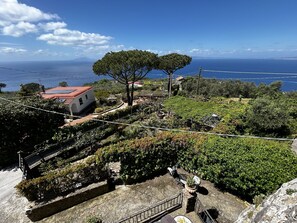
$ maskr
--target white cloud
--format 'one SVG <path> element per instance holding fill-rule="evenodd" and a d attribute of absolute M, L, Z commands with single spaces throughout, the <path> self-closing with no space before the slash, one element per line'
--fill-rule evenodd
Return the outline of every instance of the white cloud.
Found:
<path fill-rule="evenodd" d="M 41 35 L 36 39 L 45 41 L 49 44 L 55 45 L 72 46 L 81 46 L 96 45 L 100 45 L 108 43 L 108 41 L 112 39 L 112 37 L 100 35 L 100 34 L 93 33 L 89 33 L 81 32 L 76 30 L 62 29 L 58 29 L 53 32 L 54 33 L 43 34 Z"/>
<path fill-rule="evenodd" d="M 125 50 L 125 49 L 124 45 L 98 45 L 96 46 L 80 47 L 76 48 L 79 50 L 83 50 L 84 53 L 89 53 L 102 54 L 106 53 L 110 51 L 116 52 L 118 51 Z"/>
<path fill-rule="evenodd" d="M 68 25 L 66 23 L 62 22 L 50 22 L 46 23 L 40 23 L 39 26 L 44 30 L 48 32 L 49 31 L 50 31 L 58 29 L 64 28 Z"/>
<path fill-rule="evenodd" d="M 21 3 L 17 0 L 0 0 L 0 34 L 16 37 L 20 37 L 30 33 L 36 33 L 37 37 L 37 40 L 43 41 L 50 45 L 69 46 L 83 53 L 91 52 L 96 54 L 99 53 L 111 51 L 111 50 L 116 51 L 124 49 L 124 45 L 111 45 L 110 42 L 113 38 L 109 36 L 102 35 L 98 33 L 91 33 L 74 30 L 67 28 L 67 24 L 63 21 L 62 22 L 57 14 L 46 13 L 34 7 Z M 1 48 L 1 52 L 17 53 L 26 52 L 26 50 L 22 49 L 17 50 L 17 48 Z M 33 55 L 49 55 L 51 51 L 45 50 L 32 51 Z"/>
<path fill-rule="evenodd" d="M 1 26 L 5 26 L 9 25 L 13 23 L 24 22 L 38 22 L 43 20 L 47 20 L 58 19 L 59 17 L 55 14 L 45 13 L 38 9 L 18 2 L 17 0 L 1 0 L 0 3 L 0 24 Z"/>
<path fill-rule="evenodd" d="M 147 49 L 146 51 L 157 54 L 163 54 L 163 51 L 157 50 Z"/>
<path fill-rule="evenodd" d="M 209 49 L 205 49 L 193 48 L 195 49 L 191 49 L 190 52 L 191 53 L 208 53 L 211 51 Z"/>
<path fill-rule="evenodd" d="M 5 47 L 4 47 L 0 47 L 0 53 L 9 54 L 14 53 L 21 54 L 27 52 L 27 50 L 22 48 Z"/>
<path fill-rule="evenodd" d="M 4 27 L 2 31 L 4 35 L 7 35 L 17 37 L 23 36 L 25 34 L 30 33 L 34 33 L 38 31 L 38 30 L 35 24 L 30 23 L 26 22 L 20 22 L 16 24 L 12 24 L 8 26 Z"/>
<path fill-rule="evenodd" d="M 7 45 L 14 46 L 18 46 L 21 44 L 7 42 L 0 42 L 0 45 Z"/>

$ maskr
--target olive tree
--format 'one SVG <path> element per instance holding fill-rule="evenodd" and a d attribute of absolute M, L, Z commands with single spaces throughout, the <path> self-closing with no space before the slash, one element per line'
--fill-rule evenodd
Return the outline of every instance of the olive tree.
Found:
<path fill-rule="evenodd" d="M 168 75 L 168 89 L 169 97 L 171 96 L 172 84 L 172 76 L 174 72 L 184 67 L 190 63 L 192 59 L 192 58 L 186 55 L 183 55 L 175 53 L 171 53 L 163 56 L 160 56 L 159 59 L 157 69 L 161 70 L 166 74 Z"/>
<path fill-rule="evenodd" d="M 114 79 L 125 86 L 127 95 L 128 105 L 131 106 L 133 105 L 133 101 L 134 83 L 142 79 L 146 76 L 148 72 L 155 68 L 157 60 L 157 55 L 153 53 L 147 51 L 135 50 L 128 50 L 130 51 L 111 52 L 107 53 L 103 58 L 94 63 L 93 68 L 94 73 L 98 75 L 107 75 Z"/>

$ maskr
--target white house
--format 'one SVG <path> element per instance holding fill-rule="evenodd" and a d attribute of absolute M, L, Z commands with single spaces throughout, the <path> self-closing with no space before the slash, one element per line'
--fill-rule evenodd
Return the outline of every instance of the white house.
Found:
<path fill-rule="evenodd" d="M 139 81 L 135 81 L 137 82 L 129 82 L 128 81 L 129 87 L 132 87 L 132 83 L 134 83 L 134 88 L 142 88 L 143 86 L 143 82 Z"/>
<path fill-rule="evenodd" d="M 65 104 L 71 115 L 75 114 L 79 114 L 83 110 L 95 102 L 94 91 L 93 93 L 93 88 L 89 86 L 86 86 L 82 87 L 57 87 L 49 89 L 44 92 L 41 92 L 41 96 L 45 99 L 57 99 Z"/>

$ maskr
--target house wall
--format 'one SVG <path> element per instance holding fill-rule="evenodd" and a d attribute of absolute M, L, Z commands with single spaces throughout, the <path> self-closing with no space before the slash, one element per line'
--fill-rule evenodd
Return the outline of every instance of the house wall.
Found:
<path fill-rule="evenodd" d="M 69 105 L 70 112 L 72 111 L 73 114 L 77 114 L 81 112 L 84 109 L 95 101 L 95 99 L 93 89 L 91 89 L 77 96 Z M 73 106 L 74 103 L 77 106 Z M 82 104 L 80 101 L 81 98 Z"/>

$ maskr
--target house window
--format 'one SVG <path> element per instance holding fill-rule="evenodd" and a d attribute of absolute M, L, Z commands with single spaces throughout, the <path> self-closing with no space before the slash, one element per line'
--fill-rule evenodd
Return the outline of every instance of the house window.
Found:
<path fill-rule="evenodd" d="M 83 103 L 83 102 L 82 98 L 79 98 L 79 102 L 81 106 Z"/>
<path fill-rule="evenodd" d="M 88 95 L 86 93 L 85 97 L 87 101 L 88 99 Z"/>

